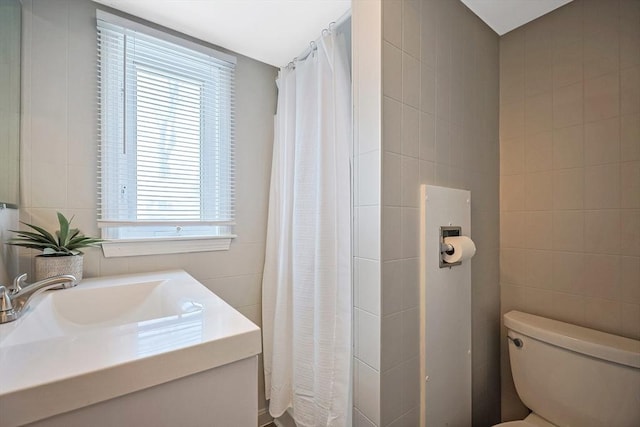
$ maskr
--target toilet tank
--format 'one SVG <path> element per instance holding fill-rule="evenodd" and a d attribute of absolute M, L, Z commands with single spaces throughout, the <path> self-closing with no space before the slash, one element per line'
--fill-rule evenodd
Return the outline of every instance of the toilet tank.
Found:
<path fill-rule="evenodd" d="M 560 427 L 636 427 L 640 426 L 640 341 L 614 335 L 517 311 L 510 311 L 504 315 L 504 324 L 508 330 L 511 370 L 518 395 L 526 406 L 539 416 Z"/>

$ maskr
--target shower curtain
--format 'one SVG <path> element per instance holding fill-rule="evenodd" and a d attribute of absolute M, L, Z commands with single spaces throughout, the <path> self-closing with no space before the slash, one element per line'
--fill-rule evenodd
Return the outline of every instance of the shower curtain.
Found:
<path fill-rule="evenodd" d="M 288 411 L 299 427 L 349 426 L 351 418 L 351 227 L 350 210 L 351 92 L 350 74 L 344 37 L 326 29 L 307 58 L 280 70 L 277 83 L 279 89 L 275 127 L 263 287 L 263 348 L 266 394 L 271 415 L 278 418 Z"/>

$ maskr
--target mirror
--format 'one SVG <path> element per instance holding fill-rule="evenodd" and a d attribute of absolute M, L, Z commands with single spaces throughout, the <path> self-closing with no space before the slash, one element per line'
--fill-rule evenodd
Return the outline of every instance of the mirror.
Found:
<path fill-rule="evenodd" d="M 0 205 L 5 205 L 11 207 L 17 207 L 19 199 L 19 162 L 20 118 L 20 73 L 21 55 L 20 51 L 21 39 L 21 5 L 19 0 L 0 0 L 0 154 Z"/>

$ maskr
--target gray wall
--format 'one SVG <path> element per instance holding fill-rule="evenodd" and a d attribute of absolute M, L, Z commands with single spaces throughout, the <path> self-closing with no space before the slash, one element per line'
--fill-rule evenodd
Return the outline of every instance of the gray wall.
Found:
<path fill-rule="evenodd" d="M 18 219 L 18 209 L 6 208 L 0 204 L 0 285 L 9 285 L 18 272 L 18 248 L 14 246 L 10 246 L 5 244 L 9 239 L 15 237 L 9 230 L 17 230 L 19 226 Z"/>
<path fill-rule="evenodd" d="M 19 197 L 18 168 L 19 148 L 20 108 L 20 62 L 21 6 L 19 0 L 3 0 L 0 4 L 0 95 L 0 147 L 0 203 L 17 204 Z"/>
<path fill-rule="evenodd" d="M 501 312 L 516 309 L 636 339 L 640 338 L 640 0 L 576 0 L 571 3 L 503 36 L 500 43 L 501 71 L 500 139 L 501 159 Z M 510 371 L 506 341 L 502 339 L 502 413 L 505 420 L 520 418 L 526 413 L 515 392 Z"/>
<path fill-rule="evenodd" d="M 69 216 L 75 215 L 74 223 L 86 234 L 97 235 L 96 216 L 96 123 L 97 117 L 95 4 L 87 0 L 24 0 L 23 4 L 24 30 L 22 146 L 21 158 L 22 184 L 20 220 L 52 227 L 56 225 L 55 212 L 60 211 Z M 256 323 L 261 324 L 261 283 L 264 255 L 273 127 L 276 99 L 276 68 L 238 55 L 236 82 L 236 229 L 238 237 L 233 242 L 229 251 L 106 259 L 99 250 L 89 250 L 85 256 L 85 277 L 178 268 L 184 269 Z M 32 272 L 32 253 L 23 250 L 20 259 L 20 271 Z M 263 397 L 262 373 L 260 373 L 260 390 Z M 265 407 L 262 396 L 259 407 Z"/>
<path fill-rule="evenodd" d="M 430 184 L 470 190 L 472 194 L 472 235 L 478 250 L 472 262 L 472 311 L 473 426 L 488 426 L 498 421 L 500 410 L 499 354 L 499 189 L 498 102 L 499 44 L 497 35 L 459 1 L 441 0 L 384 0 L 382 14 L 383 36 L 382 59 L 383 72 L 382 139 L 382 235 L 381 408 L 381 425 L 417 425 L 419 386 L 418 286 L 419 184 Z"/>

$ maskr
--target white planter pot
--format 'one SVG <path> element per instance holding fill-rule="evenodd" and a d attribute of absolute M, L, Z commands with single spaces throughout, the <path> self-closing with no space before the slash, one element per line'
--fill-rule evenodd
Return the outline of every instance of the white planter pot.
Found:
<path fill-rule="evenodd" d="M 74 276 L 78 282 L 82 280 L 83 272 L 83 255 L 75 255 L 73 256 L 61 256 L 57 257 L 45 256 L 35 256 L 35 280 L 38 281 L 50 277 L 61 275 L 69 274 Z"/>

